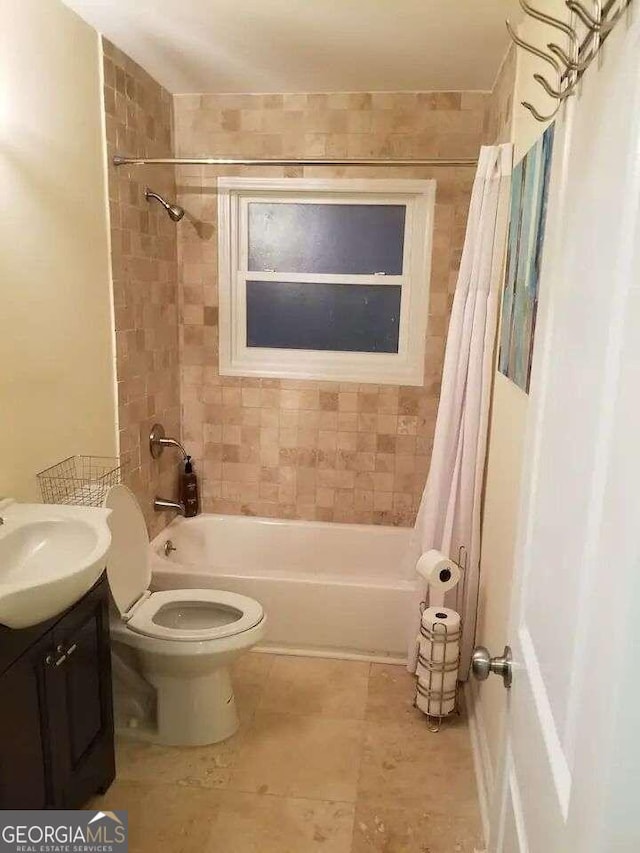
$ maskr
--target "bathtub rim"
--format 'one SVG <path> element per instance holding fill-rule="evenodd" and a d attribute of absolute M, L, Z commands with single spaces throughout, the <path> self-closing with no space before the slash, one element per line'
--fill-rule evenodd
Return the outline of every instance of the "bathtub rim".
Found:
<path fill-rule="evenodd" d="M 239 576 L 245 578 L 287 580 L 312 583 L 324 579 L 328 582 L 349 585 L 361 585 L 364 580 L 372 586 L 414 589 L 419 577 L 411 569 L 407 558 L 414 528 L 389 525 L 355 524 L 314 520 L 269 518 L 260 516 L 245 516 L 216 513 L 202 513 L 193 518 L 175 517 L 150 542 L 152 571 L 163 569 L 201 574 L 196 569 L 203 567 L 221 575 Z M 366 534 L 377 533 L 381 536 L 404 539 L 405 552 L 399 560 L 400 570 L 386 583 L 387 576 L 375 572 L 368 574 L 363 572 L 351 574 L 336 572 L 321 573 L 285 570 L 280 574 L 278 570 L 266 569 L 262 572 L 235 565 L 226 565 L 209 561 L 182 561 L 163 554 L 163 547 L 171 537 L 171 530 L 176 531 L 185 526 L 194 527 L 199 526 L 208 519 L 231 520 L 232 524 L 257 524 L 261 527 L 285 528 L 289 526 L 321 531 L 337 528 L 345 533 Z"/>
<path fill-rule="evenodd" d="M 277 518 L 265 516 L 243 515 L 220 513 L 201 513 L 196 516 L 189 518 L 177 515 L 157 534 L 149 541 L 152 548 L 156 543 L 163 544 L 167 540 L 165 535 L 170 528 L 182 527 L 186 524 L 193 526 L 206 519 L 221 519 L 230 520 L 233 524 L 257 522 L 265 526 L 281 527 L 290 525 L 308 527 L 312 529 L 336 528 L 356 532 L 375 531 L 396 537 L 405 536 L 409 539 L 416 528 L 407 526 L 357 523 L 300 519 Z"/>

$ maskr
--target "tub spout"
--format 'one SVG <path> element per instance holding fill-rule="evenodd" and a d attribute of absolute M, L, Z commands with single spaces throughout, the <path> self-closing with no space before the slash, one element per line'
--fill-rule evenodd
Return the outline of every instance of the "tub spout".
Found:
<path fill-rule="evenodd" d="M 154 501 L 154 511 L 164 511 L 169 510 L 174 511 L 183 516 L 185 515 L 185 508 L 182 502 L 170 500 L 158 497 L 156 497 Z"/>

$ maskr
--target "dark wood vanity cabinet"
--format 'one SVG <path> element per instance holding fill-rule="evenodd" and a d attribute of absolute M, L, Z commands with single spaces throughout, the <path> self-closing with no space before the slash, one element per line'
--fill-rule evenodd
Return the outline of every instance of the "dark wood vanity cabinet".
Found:
<path fill-rule="evenodd" d="M 93 795 L 109 788 L 115 774 L 111 672 L 108 608 L 109 594 L 105 576 L 78 602 L 58 617 L 31 628 L 15 630 L 0 626 L 0 809 L 80 808 Z"/>

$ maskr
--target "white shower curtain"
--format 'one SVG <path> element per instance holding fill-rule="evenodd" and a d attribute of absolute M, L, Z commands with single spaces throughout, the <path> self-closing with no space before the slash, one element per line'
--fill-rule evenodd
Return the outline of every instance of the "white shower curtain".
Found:
<path fill-rule="evenodd" d="M 481 148 L 478 167 L 473 187 L 464 246 L 448 331 L 441 390 L 430 470 L 418 513 L 409 561 L 412 571 L 420 554 L 434 547 L 456 560 L 460 546 L 465 547 L 467 567 L 463 598 L 459 593 L 448 602 L 462 613 L 464 624 L 460 678 L 466 678 L 474 640 L 479 573 L 481 508 L 498 309 L 500 298 L 506 237 L 512 153 L 511 144 Z M 417 613 L 410 632 L 408 669 L 415 672 L 416 660 L 415 638 L 420 627 Z M 443 600 L 431 595 L 430 604 L 443 604 Z"/>

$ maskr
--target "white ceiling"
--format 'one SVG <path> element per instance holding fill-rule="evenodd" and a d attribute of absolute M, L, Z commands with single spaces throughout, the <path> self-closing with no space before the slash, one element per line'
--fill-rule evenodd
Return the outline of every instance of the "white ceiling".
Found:
<path fill-rule="evenodd" d="M 518 19 L 518 0 L 65 0 L 66 4 L 138 62 L 172 93 L 209 92 L 284 92 L 452 90 L 490 90 L 509 42 L 503 21 L 510 15 Z"/>

